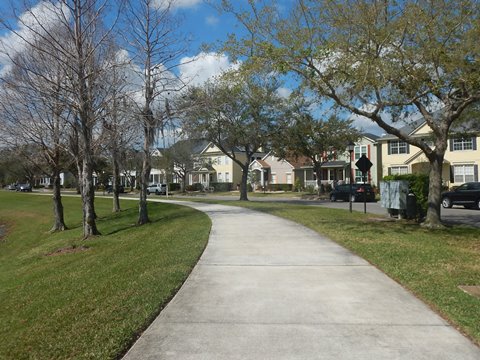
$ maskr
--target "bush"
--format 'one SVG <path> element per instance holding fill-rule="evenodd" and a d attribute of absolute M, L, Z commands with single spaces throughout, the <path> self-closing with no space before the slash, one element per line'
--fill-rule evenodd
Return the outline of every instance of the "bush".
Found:
<path fill-rule="evenodd" d="M 203 185 L 200 183 L 194 183 L 194 184 L 186 186 L 186 191 L 202 191 L 203 189 Z"/>
<path fill-rule="evenodd" d="M 316 193 L 315 188 L 313 185 L 308 185 L 305 189 L 305 191 L 309 194 L 314 194 Z"/>
<path fill-rule="evenodd" d="M 168 190 L 171 191 L 179 191 L 181 188 L 181 184 L 179 183 L 169 183 L 168 186 Z"/>
<path fill-rule="evenodd" d="M 417 210 L 421 217 L 426 213 L 428 206 L 428 197 L 429 179 L 428 175 L 424 174 L 406 174 L 404 175 L 392 175 L 386 176 L 382 179 L 386 181 L 393 180 L 401 180 L 408 181 L 409 185 L 409 190 L 416 196 Z"/>
<path fill-rule="evenodd" d="M 232 191 L 233 187 L 233 183 L 227 182 L 212 182 L 211 184 L 210 182 L 210 187 L 213 187 L 213 190 L 216 192 L 227 192 Z"/>
<path fill-rule="evenodd" d="M 303 189 L 302 183 L 300 179 L 297 178 L 295 181 L 294 188 L 296 192 L 301 192 Z"/>
<path fill-rule="evenodd" d="M 271 191 L 292 191 L 293 186 L 291 185 L 293 184 L 269 184 L 268 186 L 268 190 Z"/>

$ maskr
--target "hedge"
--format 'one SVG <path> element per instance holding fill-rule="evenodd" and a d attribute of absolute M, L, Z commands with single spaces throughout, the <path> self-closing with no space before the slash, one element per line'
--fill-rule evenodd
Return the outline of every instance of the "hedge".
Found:
<path fill-rule="evenodd" d="M 227 182 L 211 182 L 209 186 L 212 187 L 215 192 L 227 192 L 232 191 L 233 187 L 233 183 Z"/>
<path fill-rule="evenodd" d="M 291 184 L 269 184 L 268 186 L 268 190 L 271 191 L 292 191 L 293 187 L 293 185 Z"/>

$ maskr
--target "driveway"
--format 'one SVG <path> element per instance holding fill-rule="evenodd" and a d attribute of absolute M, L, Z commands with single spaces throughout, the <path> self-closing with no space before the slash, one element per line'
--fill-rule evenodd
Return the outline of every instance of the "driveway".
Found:
<path fill-rule="evenodd" d="M 213 222 L 208 246 L 191 274 L 178 293 L 125 356 L 125 360 L 142 359 L 203 359 L 207 360 L 240 359 L 270 359 L 274 360 L 309 359 L 369 359 L 435 359 L 480 360 L 480 349 L 472 343 L 410 293 L 377 269 L 337 244 L 298 224 L 270 215 L 238 207 L 197 203 L 182 203 L 208 213 Z"/>

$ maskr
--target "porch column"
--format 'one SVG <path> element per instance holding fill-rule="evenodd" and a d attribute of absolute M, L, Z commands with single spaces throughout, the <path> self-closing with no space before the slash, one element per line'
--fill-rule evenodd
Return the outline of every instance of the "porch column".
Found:
<path fill-rule="evenodd" d="M 264 173 L 263 168 L 260 168 L 261 178 L 261 182 L 260 182 L 263 189 L 264 183 L 265 185 L 264 180 Z"/>

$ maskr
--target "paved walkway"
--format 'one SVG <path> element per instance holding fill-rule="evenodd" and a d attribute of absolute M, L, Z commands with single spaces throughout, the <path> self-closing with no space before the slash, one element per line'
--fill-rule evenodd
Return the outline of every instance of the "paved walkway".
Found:
<path fill-rule="evenodd" d="M 211 216 L 213 225 L 208 246 L 194 270 L 179 292 L 126 355 L 124 359 L 223 359 L 356 359 L 453 359 L 480 359 L 480 350 L 421 302 L 373 266 L 327 239 L 302 226 L 273 216 L 236 207 L 195 203 L 187 203 Z"/>

